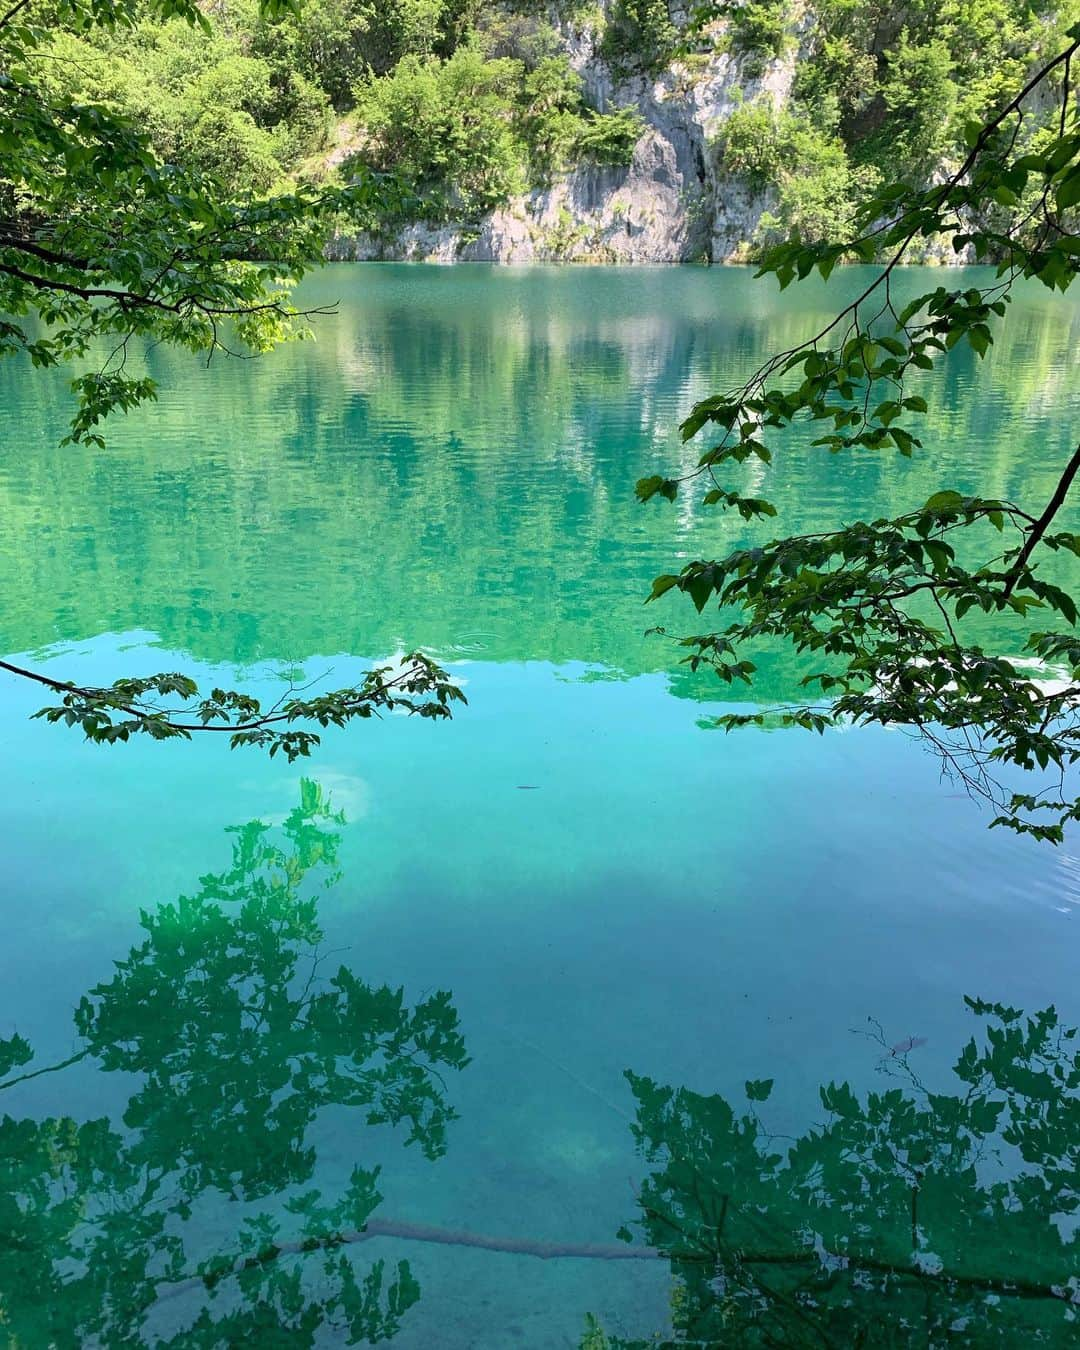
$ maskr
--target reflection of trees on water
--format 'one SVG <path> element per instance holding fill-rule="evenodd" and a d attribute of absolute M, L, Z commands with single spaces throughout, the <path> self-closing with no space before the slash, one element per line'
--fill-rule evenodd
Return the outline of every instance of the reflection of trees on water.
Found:
<path fill-rule="evenodd" d="M 392 1337 L 421 1292 L 407 1262 L 367 1261 L 356 1240 L 383 1237 L 524 1256 L 604 1262 L 622 1254 L 671 1265 L 673 1344 L 716 1346 L 1065 1345 L 1073 1341 L 1080 1304 L 1080 1063 L 1076 1035 L 1051 1009 L 1027 1018 L 1013 1009 L 970 1001 L 980 1029 L 959 1054 L 947 1086 L 923 1080 L 907 1047 L 881 1045 L 882 1087 L 866 1095 L 833 1083 L 821 1090 L 822 1121 L 793 1139 L 769 1133 L 771 1082 L 749 1083 L 741 1106 L 627 1073 L 637 1112 L 632 1137 L 648 1165 L 629 1246 L 444 1230 L 379 1214 L 379 1171 L 357 1158 L 320 1157 L 317 1122 L 328 1109 L 398 1136 L 430 1160 L 444 1154 L 453 1113 L 443 1076 L 468 1062 L 455 1011 L 446 993 L 407 1005 L 401 990 L 368 985 L 323 952 L 315 887 L 337 878 L 337 813 L 310 782 L 279 832 L 257 822 L 235 829 L 231 867 L 201 880 L 196 893 L 142 914 L 143 939 L 75 1009 L 78 1048 L 60 1063 L 39 1063 L 18 1033 L 0 1046 L 0 1319 L 6 1343 L 19 1346 L 280 1344 L 310 1346 L 326 1333 L 347 1343 Z M 90 1065 L 133 1084 L 118 1118 L 83 1119 L 77 1108 L 41 1119 L 26 1105 L 39 1080 L 76 1089 Z M 588 1347 L 658 1344 L 614 1341 L 594 1325 Z"/>
<path fill-rule="evenodd" d="M 690 618 L 674 603 L 642 609 L 651 581 L 678 556 L 711 558 L 763 536 L 736 517 L 700 507 L 700 493 L 646 511 L 634 499 L 633 482 L 664 464 L 690 471 L 703 446 L 675 447 L 677 425 L 695 400 L 744 379 L 769 353 L 804 339 L 859 281 L 851 269 L 798 299 L 744 273 L 498 275 L 341 269 L 312 280 L 311 303 L 347 298 L 339 316 L 320 325 L 319 342 L 197 376 L 183 354 L 156 349 L 148 369 L 171 394 L 153 409 L 153 435 L 141 414 L 111 428 L 109 456 L 57 448 L 68 414 L 68 384 L 45 376 L 28 402 L 12 368 L 0 374 L 16 440 L 0 480 L 0 571 L 6 588 L 0 642 L 10 653 L 107 632 L 147 631 L 200 660 L 231 662 L 392 653 L 402 641 L 449 657 L 469 634 L 484 632 L 483 659 L 600 662 L 630 674 L 671 668 L 678 655 L 642 631 L 656 621 L 682 632 Z M 1066 357 L 1080 330 L 1080 316 L 1027 297 L 1014 306 L 983 366 L 989 399 L 969 398 L 975 355 L 953 352 L 946 371 L 923 389 L 930 399 L 922 456 L 826 455 L 804 426 L 760 481 L 743 465 L 731 484 L 775 501 L 784 533 L 813 531 L 859 513 L 895 515 L 948 486 L 1009 498 L 1047 495 L 1068 422 L 1047 417 L 1072 369 Z M 796 696 L 799 671 L 782 662 L 755 682 L 763 698 Z M 704 677 L 699 687 L 725 699 L 732 691 Z M 989 618 L 986 641 L 1002 631 L 999 618 Z M 1061 560 L 1051 559 L 1048 580 L 1060 580 Z M 934 274 L 905 279 L 912 293 Z"/>
<path fill-rule="evenodd" d="M 1063 1027 L 1052 1008 L 1026 1019 L 1018 1010 L 967 1000 L 981 1027 L 957 1058 L 949 1091 L 932 1091 L 910 1064 L 908 1047 L 882 1045 L 881 1069 L 891 1080 L 882 1090 L 859 1097 L 845 1082 L 821 1088 L 823 1122 L 796 1138 L 772 1136 L 765 1123 L 772 1081 L 747 1083 L 745 1106 L 626 1074 L 637 1105 L 634 1140 L 653 1169 L 639 1192 L 638 1232 L 672 1264 L 674 1344 L 736 1346 L 1074 1345 L 1080 1301 L 1080 1062 L 1074 1029 Z M 609 1340 L 595 1324 L 584 1344 L 594 1347 L 657 1344 Z"/>
<path fill-rule="evenodd" d="M 21 1035 L 0 1043 L 5 1108 L 16 1112 L 20 1086 L 40 1075 L 92 1060 L 101 1070 L 139 1076 L 120 1123 L 67 1116 L 28 1120 L 6 1114 L 0 1124 L 0 1319 L 10 1345 L 132 1344 L 164 1316 L 163 1344 L 213 1346 L 244 1343 L 306 1345 L 327 1325 L 350 1343 L 391 1337 L 420 1292 L 406 1262 L 363 1268 L 335 1236 L 361 1227 L 379 1204 L 378 1170 L 356 1165 L 348 1182 L 329 1196 L 317 1186 L 319 1157 L 308 1133 L 325 1108 L 351 1108 L 369 1126 L 397 1127 L 429 1159 L 443 1155 L 453 1114 L 440 1070 L 460 1069 L 468 1062 L 450 995 L 439 992 L 410 1007 L 399 990 L 368 985 L 343 965 L 333 972 L 318 950 L 322 937 L 315 898 L 300 895 L 304 887 L 336 878 L 337 815 L 316 783 L 303 782 L 300 803 L 277 833 L 257 821 L 234 830 L 232 866 L 201 879 L 198 893 L 141 915 L 146 938 L 78 1006 L 74 1018 L 83 1047 L 61 1064 L 38 1067 Z M 192 1306 L 168 1296 L 194 1293 L 199 1307 L 179 1330 L 168 1322 L 168 1309 Z M 259 1205 L 274 1196 L 272 1213 Z"/>

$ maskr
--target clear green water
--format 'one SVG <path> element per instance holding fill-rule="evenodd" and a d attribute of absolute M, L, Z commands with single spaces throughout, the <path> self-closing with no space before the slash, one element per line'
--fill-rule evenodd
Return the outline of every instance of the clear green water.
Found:
<path fill-rule="evenodd" d="M 471 702 L 450 726 L 390 722 L 328 737 L 303 771 L 214 743 L 98 749 L 25 718 L 41 701 L 30 688 L 5 680 L 0 818 L 6 850 L 0 1037 L 25 1037 L 35 1056 L 0 1081 L 0 1332 L 13 1344 L 338 1344 L 393 1333 L 399 1346 L 575 1346 L 592 1312 L 612 1336 L 671 1335 L 671 1262 L 528 1254 L 508 1243 L 611 1246 L 621 1225 L 672 1254 L 662 1232 L 635 1229 L 643 1180 L 659 1173 L 631 1133 L 657 1105 L 624 1072 L 745 1105 L 745 1079 L 776 1079 L 760 1117 L 777 1135 L 797 1135 L 824 1118 L 819 1083 L 878 1091 L 909 1037 L 911 1070 L 937 1091 L 958 1091 L 950 1066 L 976 1025 L 963 994 L 1079 1019 L 1080 848 L 1044 849 L 995 831 L 903 734 L 717 736 L 699 727 L 718 690 L 679 671 L 649 624 L 696 627 L 691 610 L 641 606 L 651 578 L 674 560 L 727 549 L 741 527 L 695 508 L 640 509 L 632 483 L 682 455 L 674 428 L 691 403 L 809 330 L 859 279 L 851 273 L 780 296 L 742 271 L 339 267 L 306 285 L 308 302 L 341 301 L 317 339 L 262 361 L 198 365 L 159 351 L 148 359 L 164 390 L 156 409 L 113 426 L 108 453 L 56 449 L 68 412 L 64 380 L 0 367 L 6 439 L 0 470 L 0 648 L 82 681 L 177 667 L 215 681 L 273 687 L 288 671 L 343 682 L 372 662 L 421 645 L 453 667 Z M 934 390 L 928 450 L 916 461 L 791 454 L 766 487 L 790 530 L 915 504 L 945 486 L 1042 502 L 1076 431 L 1078 308 L 1030 291 L 1017 303 L 980 377 L 964 355 Z M 1077 1265 L 1059 1193 L 1021 1229 L 995 1219 L 953 1157 L 956 1191 L 915 1243 L 976 1273 L 1058 1282 Z M 840 1232 L 898 1262 L 912 1252 L 905 1186 L 871 1212 L 844 1206 Z M 191 1277 L 302 1236 L 356 1228 L 370 1212 L 389 1231 L 336 1249 L 281 1254 L 206 1286 Z M 904 1288 L 881 1304 L 897 1344 L 932 1344 L 945 1294 Z M 688 1175 L 717 1194 L 756 1197 L 753 1167 L 719 1180 L 731 1139 L 699 1152 Z M 789 1246 L 802 1221 L 763 1194 L 753 1242 Z M 1067 1307 L 1053 1298 L 1023 1302 L 1050 1343 L 1068 1344 Z M 1043 1171 L 1080 1148 L 1076 1113 L 1032 1155 Z M 748 1323 L 701 1321 L 698 1342 L 752 1344 Z M 987 1344 L 1004 1316 L 979 1306 L 956 1343 Z M 790 693 L 798 671 L 779 657 L 766 667 L 763 694 Z M 420 1239 L 417 1226 L 493 1237 L 487 1248 Z M 815 1315 L 840 1345 L 856 1340 L 824 1301 Z M 787 1326 L 778 1343 L 823 1344 L 818 1330 Z M 383 1262 L 380 1296 L 362 1283 Z M 859 1034 L 877 1019 L 885 1047 Z"/>

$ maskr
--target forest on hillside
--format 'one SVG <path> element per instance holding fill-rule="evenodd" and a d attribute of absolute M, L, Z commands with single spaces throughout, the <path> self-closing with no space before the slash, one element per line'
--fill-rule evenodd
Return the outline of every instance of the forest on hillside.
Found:
<path fill-rule="evenodd" d="M 265 193 L 297 182 L 347 180 L 353 164 L 393 173 L 407 189 L 402 212 L 432 220 L 472 219 L 580 164 L 628 164 L 644 125 L 637 96 L 651 82 L 667 80 L 672 98 L 715 76 L 716 56 L 725 53 L 737 64 L 737 104 L 723 120 L 709 148 L 722 172 L 773 195 L 768 225 L 822 239 L 842 228 L 854 202 L 888 177 L 925 182 L 962 147 L 965 128 L 983 117 L 1080 13 L 1077 0 L 826 0 L 734 0 L 686 9 L 666 0 L 554 0 L 306 0 L 281 21 L 260 16 L 257 0 L 207 0 L 208 31 L 179 22 L 146 20 L 127 30 L 56 34 L 46 77 L 63 96 L 107 102 L 131 114 L 148 130 L 159 156 L 216 175 L 229 194 Z M 591 105 L 581 70 L 582 35 L 589 36 L 588 58 L 606 67 L 604 107 Z M 783 98 L 771 92 L 763 75 L 781 61 L 795 66 Z"/>

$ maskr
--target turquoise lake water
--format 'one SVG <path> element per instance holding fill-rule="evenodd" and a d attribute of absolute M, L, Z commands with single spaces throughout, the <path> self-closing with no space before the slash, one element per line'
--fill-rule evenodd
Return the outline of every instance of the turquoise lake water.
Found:
<path fill-rule="evenodd" d="M 691 607 L 642 605 L 653 575 L 730 547 L 747 528 L 689 504 L 637 506 L 634 480 L 697 456 L 676 434 L 689 406 L 813 329 L 860 281 L 853 271 L 782 294 L 740 270 L 335 266 L 305 283 L 303 301 L 339 304 L 316 337 L 258 361 L 200 363 L 157 351 L 148 356 L 161 403 L 110 427 L 106 452 L 58 447 L 70 409 L 64 379 L 0 367 L 7 444 L 0 466 L 0 645 L 7 656 L 82 683 L 181 668 L 205 682 L 280 690 L 288 677 L 346 683 L 374 662 L 423 647 L 452 669 L 470 700 L 449 725 L 390 719 L 327 736 L 309 761 L 292 766 L 217 742 L 96 748 L 28 717 L 44 700 L 32 686 L 3 678 L 1 822 L 7 855 L 0 1036 L 25 1038 L 33 1060 L 6 1053 L 0 1093 L 0 1305 L 14 1344 L 338 1344 L 392 1334 L 400 1347 L 577 1347 L 591 1313 L 610 1338 L 643 1339 L 685 1326 L 670 1260 L 611 1260 L 621 1227 L 643 1245 L 641 1185 L 656 1169 L 630 1128 L 644 1117 L 626 1074 L 744 1104 L 746 1080 L 775 1080 L 760 1113 L 774 1136 L 799 1136 L 824 1115 L 817 1088 L 836 1080 L 865 1095 L 900 1061 L 935 1092 L 955 1091 L 951 1066 L 978 1026 L 964 995 L 1080 1021 L 1080 840 L 1053 849 L 995 830 L 918 742 L 898 731 L 720 734 L 702 727 L 724 692 L 678 668 L 675 649 L 646 628 L 698 629 Z M 788 533 L 920 504 L 940 487 L 1043 503 L 1075 438 L 1080 307 L 1035 289 L 1020 294 L 984 367 L 958 351 L 945 378 L 931 380 L 926 450 L 914 460 L 832 457 L 799 445 L 762 484 Z M 1068 1223 L 1050 1240 L 964 1237 L 964 1259 L 1003 1277 L 1027 1251 L 1077 1270 Z M 207 1287 L 199 1261 L 244 1259 L 273 1245 L 358 1226 L 369 1212 L 387 1228 L 363 1242 L 264 1259 Z M 765 663 L 760 697 L 791 696 L 799 671 L 779 655 Z M 540 1259 L 520 1245 L 603 1246 L 606 1253 Z M 1067 1345 L 1067 1309 L 1054 1304 L 1037 1331 Z M 420 1228 L 489 1238 L 485 1246 L 433 1239 Z M 941 275 L 910 269 L 900 286 L 930 288 Z M 879 1210 L 857 1230 L 876 1243 L 887 1225 Z M 362 1281 L 382 1261 L 381 1294 Z"/>

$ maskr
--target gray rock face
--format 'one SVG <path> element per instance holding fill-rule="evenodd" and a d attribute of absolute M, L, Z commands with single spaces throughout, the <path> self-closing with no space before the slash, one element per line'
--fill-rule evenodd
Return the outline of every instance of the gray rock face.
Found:
<path fill-rule="evenodd" d="M 600 54 L 600 30 L 588 24 L 563 23 L 558 27 L 571 65 L 581 75 L 589 102 L 601 110 L 616 106 L 634 106 L 647 125 L 628 167 L 581 166 L 545 187 L 514 199 L 472 227 L 413 224 L 387 240 L 365 235 L 336 237 L 327 253 L 331 259 L 523 262 L 565 260 L 635 264 L 742 261 L 771 195 L 750 191 L 744 180 L 726 173 L 716 146 L 717 132 L 735 109 L 748 101 L 766 97 L 780 107 L 789 98 L 799 55 L 795 51 L 752 71 L 726 52 L 694 59 L 693 68 L 677 64 L 654 80 L 642 75 L 621 80 Z"/>

